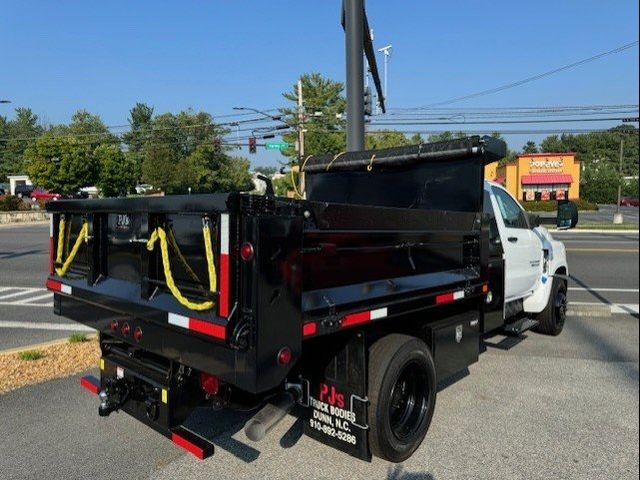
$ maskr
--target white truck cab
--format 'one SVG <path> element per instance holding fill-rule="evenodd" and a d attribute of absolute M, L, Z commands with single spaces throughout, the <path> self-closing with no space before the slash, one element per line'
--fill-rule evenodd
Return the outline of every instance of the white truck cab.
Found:
<path fill-rule="evenodd" d="M 509 317 L 523 314 L 535 320 L 538 324 L 535 328 L 541 332 L 557 335 L 562 331 L 566 315 L 568 266 L 563 242 L 554 240 L 548 230 L 539 224 L 535 217 L 527 213 L 513 196 L 499 184 L 486 181 L 484 189 L 484 213 L 492 218 L 491 239 L 494 249 L 494 254 L 501 255 L 504 261 L 504 272 L 503 317 L 508 321 Z"/>

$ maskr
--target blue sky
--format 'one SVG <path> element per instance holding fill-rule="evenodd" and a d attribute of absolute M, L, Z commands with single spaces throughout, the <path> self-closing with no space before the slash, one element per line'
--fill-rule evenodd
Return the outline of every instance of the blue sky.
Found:
<path fill-rule="evenodd" d="M 289 90 L 301 72 L 318 71 L 337 80 L 344 80 L 344 36 L 339 22 L 340 0 L 303 0 L 115 1 L 108 2 L 3 0 L 0 24 L 0 98 L 12 99 L 13 105 L 0 105 L 0 114 L 12 115 L 12 107 L 29 106 L 49 123 L 66 122 L 79 107 L 101 115 L 107 125 L 125 124 L 129 108 L 138 100 L 153 105 L 158 113 L 190 107 L 227 115 L 236 104 L 266 109 L 284 105 L 281 92 Z M 377 47 L 393 42 L 394 50 L 390 66 L 389 103 L 391 107 L 421 106 L 490 88 L 564 65 L 638 39 L 638 2 L 634 0 L 597 0 L 514 2 L 395 0 L 368 0 L 369 19 L 375 31 Z M 638 47 L 515 89 L 451 105 L 457 107 L 496 107 L 638 103 Z M 256 165 L 273 163 L 279 154 L 262 152 L 250 158 Z M 526 138 L 520 135 L 508 138 L 511 148 L 519 148 Z"/>

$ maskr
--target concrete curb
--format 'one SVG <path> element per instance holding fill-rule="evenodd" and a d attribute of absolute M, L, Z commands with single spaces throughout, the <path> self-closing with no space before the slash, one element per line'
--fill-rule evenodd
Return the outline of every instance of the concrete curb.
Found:
<path fill-rule="evenodd" d="M 26 351 L 46 348 L 52 346 L 69 343 L 69 338 L 56 339 L 52 341 L 35 344 L 24 346 L 14 348 L 0 351 L 0 356 L 5 355 L 10 355 L 15 354 Z M 92 340 L 97 339 L 97 334 L 89 334 L 85 336 L 89 342 Z"/>
<path fill-rule="evenodd" d="M 25 223 L 44 222 L 49 220 L 49 215 L 46 211 L 37 210 L 35 211 L 22 211 L 4 212 L 0 212 L 0 225 L 12 225 Z"/>

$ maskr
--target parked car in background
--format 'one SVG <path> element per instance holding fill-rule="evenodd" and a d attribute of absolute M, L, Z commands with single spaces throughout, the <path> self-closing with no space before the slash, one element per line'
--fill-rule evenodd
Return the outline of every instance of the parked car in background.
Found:
<path fill-rule="evenodd" d="M 10 193 L 10 185 L 6 183 L 0 183 L 0 195 L 5 195 Z"/>
<path fill-rule="evenodd" d="M 32 201 L 43 200 L 59 200 L 63 196 L 57 193 L 50 192 L 41 188 L 36 188 L 31 192 L 30 197 Z"/>
<path fill-rule="evenodd" d="M 136 193 L 142 195 L 153 189 L 153 186 L 149 184 L 138 184 L 140 185 L 136 185 L 135 189 Z"/>
<path fill-rule="evenodd" d="M 622 197 L 620 201 L 620 206 L 640 207 L 640 201 L 638 198 Z"/>
<path fill-rule="evenodd" d="M 89 193 L 81 189 L 76 192 L 66 195 L 65 198 L 72 199 L 87 199 L 90 197 Z"/>
<path fill-rule="evenodd" d="M 83 187 L 79 189 L 79 194 L 83 195 L 87 195 L 79 198 L 97 198 L 99 194 L 99 189 L 95 186 L 86 186 L 88 187 Z"/>
<path fill-rule="evenodd" d="M 14 195 L 20 198 L 28 198 L 35 189 L 36 187 L 32 185 L 22 184 L 18 184 L 20 185 L 16 185 Z"/>

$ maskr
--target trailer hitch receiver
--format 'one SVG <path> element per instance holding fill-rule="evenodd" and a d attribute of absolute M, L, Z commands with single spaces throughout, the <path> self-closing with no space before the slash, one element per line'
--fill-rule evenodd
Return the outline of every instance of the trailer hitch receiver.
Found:
<path fill-rule="evenodd" d="M 104 417 L 109 416 L 112 412 L 117 411 L 125 404 L 129 397 L 130 389 L 124 379 L 107 379 L 105 388 L 98 394 L 101 402 L 98 410 L 99 416 Z"/>

